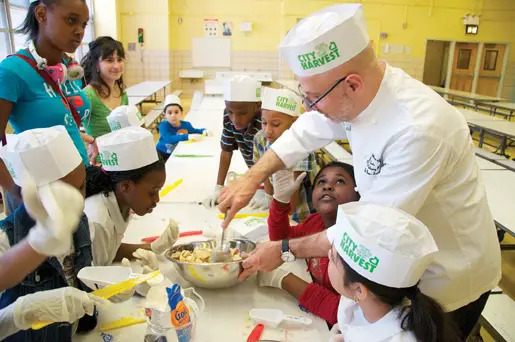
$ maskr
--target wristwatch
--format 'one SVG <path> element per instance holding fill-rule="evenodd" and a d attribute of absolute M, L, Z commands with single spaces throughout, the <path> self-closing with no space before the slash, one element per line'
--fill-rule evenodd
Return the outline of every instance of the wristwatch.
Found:
<path fill-rule="evenodd" d="M 294 254 L 290 251 L 289 246 L 289 240 L 287 239 L 283 239 L 282 241 L 282 245 L 281 258 L 283 262 L 292 262 L 296 260 L 296 258 Z"/>

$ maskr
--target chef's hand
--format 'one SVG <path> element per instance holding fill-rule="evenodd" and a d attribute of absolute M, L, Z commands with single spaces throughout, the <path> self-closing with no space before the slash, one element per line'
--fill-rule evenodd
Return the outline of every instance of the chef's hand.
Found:
<path fill-rule="evenodd" d="M 268 210 L 270 207 L 272 199 L 272 196 L 263 191 L 258 191 L 254 196 L 250 202 L 249 205 L 250 208 L 256 210 Z"/>
<path fill-rule="evenodd" d="M 282 203 L 286 204 L 290 203 L 291 198 L 294 193 L 298 192 L 299 188 L 307 174 L 305 172 L 301 173 L 296 180 L 294 176 L 294 172 L 287 170 L 280 170 L 273 174 L 273 185 L 274 193 L 273 198 Z"/>
<path fill-rule="evenodd" d="M 158 239 L 151 243 L 151 250 L 157 254 L 161 254 L 174 245 L 178 237 L 179 231 L 178 224 L 172 219 L 170 219 L 168 226 Z"/>
<path fill-rule="evenodd" d="M 219 205 L 217 206 L 222 213 L 227 213 L 225 220 L 221 224 L 225 230 L 238 211 L 247 206 L 258 189 L 261 182 L 259 179 L 254 179 L 246 173 L 245 175 L 229 183 L 221 192 L 218 201 Z"/>
<path fill-rule="evenodd" d="M 71 248 L 73 234 L 76 230 L 82 214 L 84 206 L 84 199 L 81 193 L 74 187 L 61 181 L 56 181 L 44 186 L 38 188 L 30 177 L 26 177 L 22 190 L 22 194 L 26 209 L 30 216 L 36 221 L 36 225 L 29 231 L 28 238 L 28 242 L 33 249 L 39 254 L 47 256 L 57 256 L 65 254 L 69 252 Z"/>
<path fill-rule="evenodd" d="M 221 185 L 216 185 L 212 195 L 203 200 L 203 206 L 207 208 L 211 208 L 217 205 L 218 203 L 221 192 L 224 187 Z"/>
<path fill-rule="evenodd" d="M 239 278 L 240 280 L 244 280 L 250 275 L 259 271 L 263 271 L 270 272 L 274 270 L 282 264 L 281 254 L 281 241 L 272 241 L 270 242 L 266 242 L 258 245 L 255 250 L 251 253 L 248 258 L 244 260 L 242 264 L 244 270 L 240 273 Z"/>
<path fill-rule="evenodd" d="M 37 292 L 20 297 L 11 305 L 6 308 L 7 311 L 17 329 L 25 330 L 30 328 L 33 323 L 50 321 L 53 322 L 65 322 L 72 323 L 84 316 L 86 314 L 93 315 L 95 305 L 100 304 L 108 304 L 109 302 L 101 298 L 72 287 L 64 287 L 57 289 Z"/>
<path fill-rule="evenodd" d="M 330 338 L 329 342 L 344 342 L 344 339 L 339 328 L 338 324 L 335 324 L 330 331 Z"/>

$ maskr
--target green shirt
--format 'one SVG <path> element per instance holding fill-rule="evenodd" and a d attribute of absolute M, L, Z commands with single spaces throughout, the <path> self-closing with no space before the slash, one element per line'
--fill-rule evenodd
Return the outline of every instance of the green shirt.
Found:
<path fill-rule="evenodd" d="M 112 109 L 108 108 L 102 101 L 94 89 L 90 87 L 87 87 L 83 90 L 86 95 L 91 103 L 91 112 L 89 116 L 85 116 L 82 122 L 85 130 L 87 134 L 95 138 L 111 132 L 111 130 L 107 121 L 106 117 L 111 113 Z M 121 105 L 128 105 L 128 97 L 125 92 L 122 94 Z"/>

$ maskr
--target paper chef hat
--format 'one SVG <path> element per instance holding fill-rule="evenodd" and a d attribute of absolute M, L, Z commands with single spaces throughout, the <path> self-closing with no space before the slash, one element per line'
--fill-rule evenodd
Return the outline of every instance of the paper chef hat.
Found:
<path fill-rule="evenodd" d="M 41 128 L 24 131 L 16 135 L 9 135 L 8 141 L 7 145 L 2 147 L 0 151 L 0 156 L 3 160 L 15 183 L 19 186 L 23 187 L 23 182 L 26 176 L 30 176 L 34 181 L 37 186 L 42 186 L 63 178 L 76 168 L 82 163 L 82 159 L 78 151 L 64 126 L 56 126 L 48 128 Z"/>
<path fill-rule="evenodd" d="M 302 20 L 292 28 L 279 45 L 279 49 L 282 56 L 286 61 L 290 68 L 296 75 L 303 76 L 313 75 L 325 72 L 346 62 L 363 51 L 370 41 L 367 31 L 362 5 L 358 4 L 342 4 L 328 7 L 312 14 Z"/>
<path fill-rule="evenodd" d="M 144 119 L 136 106 L 131 106 L 123 105 L 116 108 L 107 116 L 107 120 L 112 132 L 125 127 L 134 126 L 140 126 L 144 123 Z"/>
<path fill-rule="evenodd" d="M 412 216 L 396 208 L 360 202 L 353 202 L 339 206 L 336 224 L 328 230 L 327 236 L 340 255 L 350 267 L 364 277 L 379 284 L 396 288 L 404 288 L 416 285 L 432 260 L 434 254 L 438 249 L 432 235 L 424 224 Z"/>
<path fill-rule="evenodd" d="M 147 130 L 141 127 L 129 126 L 97 138 L 97 143 L 99 150 L 100 159 L 104 170 L 109 171 L 126 171 L 138 169 L 156 162 L 158 159 L 157 151 L 155 147 L 152 134 Z"/>
<path fill-rule="evenodd" d="M 238 102 L 261 102 L 261 83 L 255 80 L 247 75 L 237 75 L 227 82 L 226 81 L 224 92 L 224 97 L 225 101 Z"/>
<path fill-rule="evenodd" d="M 172 105 L 178 105 L 182 107 L 180 98 L 176 95 L 170 94 L 166 96 L 164 103 L 164 108 L 166 109 L 167 106 Z"/>
<path fill-rule="evenodd" d="M 296 117 L 300 116 L 301 98 L 290 90 L 284 89 L 277 89 L 266 87 L 264 87 L 263 97 L 262 102 L 262 109 L 274 111 L 286 114 L 292 116 Z"/>

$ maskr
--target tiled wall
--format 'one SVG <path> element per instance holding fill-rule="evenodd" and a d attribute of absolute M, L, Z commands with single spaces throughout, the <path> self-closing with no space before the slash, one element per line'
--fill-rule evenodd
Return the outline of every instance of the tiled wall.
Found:
<path fill-rule="evenodd" d="M 165 80 L 170 78 L 170 51 L 166 50 L 138 50 L 136 51 L 130 51 L 126 53 L 127 61 L 124 74 L 125 82 L 128 86 L 148 80 Z"/>

